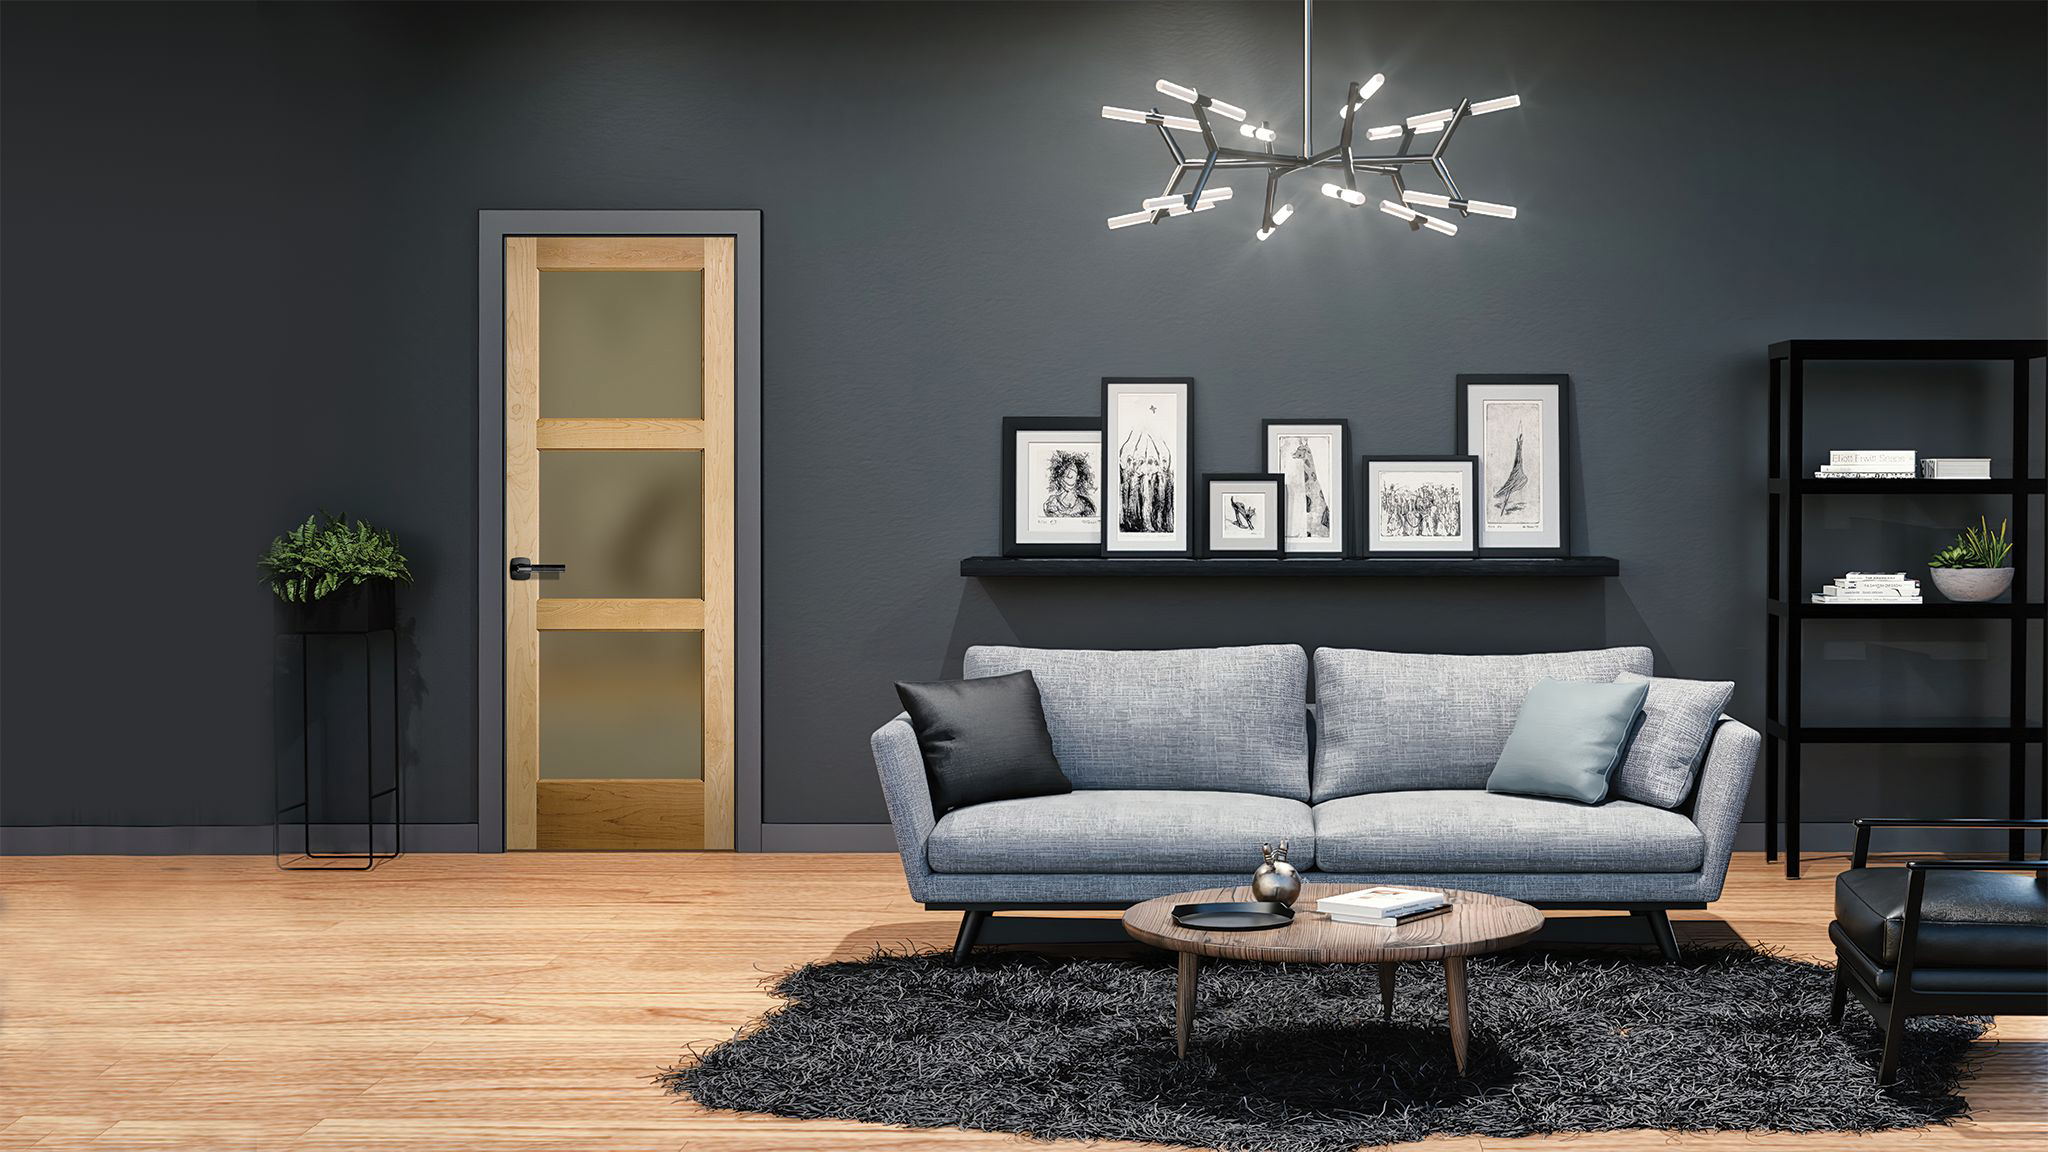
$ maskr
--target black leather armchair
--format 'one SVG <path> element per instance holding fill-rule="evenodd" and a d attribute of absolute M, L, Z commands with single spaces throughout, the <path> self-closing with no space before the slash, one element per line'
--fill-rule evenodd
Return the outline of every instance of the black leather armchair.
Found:
<path fill-rule="evenodd" d="M 2048 829 L 2048 820 L 1913 819 L 1859 819 L 1852 867 L 1836 879 L 1835 918 L 1828 928 L 1838 957 L 1830 1022 L 1840 1024 L 1852 992 L 1885 1031 L 1877 1081 L 1889 1085 L 1896 1073 L 1905 1020 L 1912 1016 L 1972 1014 L 2048 1015 L 2048 861 L 1914 859 L 1901 868 L 1867 866 L 1873 828 Z"/>

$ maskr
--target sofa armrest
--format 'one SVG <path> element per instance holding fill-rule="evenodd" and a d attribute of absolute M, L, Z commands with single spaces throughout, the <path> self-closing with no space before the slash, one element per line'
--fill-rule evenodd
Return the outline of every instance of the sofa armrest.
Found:
<path fill-rule="evenodd" d="M 926 842 L 936 822 L 920 747 L 906 712 L 899 715 L 872 734 L 871 747 L 910 892 L 913 898 L 923 902 L 930 873 L 926 856 Z"/>
<path fill-rule="evenodd" d="M 1703 762 L 1691 817 L 1702 834 L 1705 844 L 1699 896 L 1704 903 L 1720 897 L 1734 842 L 1761 749 L 1761 738 L 1757 731 L 1736 720 L 1723 715 L 1716 727 Z"/>

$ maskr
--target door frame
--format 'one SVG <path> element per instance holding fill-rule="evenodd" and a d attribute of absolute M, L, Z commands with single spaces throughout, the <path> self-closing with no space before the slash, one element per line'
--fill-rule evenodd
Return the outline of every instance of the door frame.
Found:
<path fill-rule="evenodd" d="M 737 851 L 761 850 L 762 671 L 761 666 L 761 210 L 479 211 L 478 245 L 477 606 L 477 791 L 479 852 L 503 852 L 505 843 L 504 619 L 506 570 L 504 500 L 504 240 L 509 235 L 664 235 L 733 237 L 735 250 L 734 493 L 734 846 Z"/>

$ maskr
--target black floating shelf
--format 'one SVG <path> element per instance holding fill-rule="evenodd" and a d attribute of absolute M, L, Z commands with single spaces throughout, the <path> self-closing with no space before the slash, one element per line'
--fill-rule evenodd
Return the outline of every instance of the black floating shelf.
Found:
<path fill-rule="evenodd" d="M 2008 601 L 1966 603 L 1943 601 L 1929 601 L 1919 604 L 1815 604 L 1810 602 L 1791 606 L 1802 619 L 1861 619 L 1884 620 L 1925 619 L 2012 619 L 2016 613 L 2022 618 L 2041 619 L 2044 615 L 2044 605 L 2039 602 L 2025 602 L 2016 606 Z M 1769 600 L 1767 609 L 1772 615 L 1783 616 L 1788 608 L 1778 600 Z"/>
<path fill-rule="evenodd" d="M 1533 577 L 1613 577 L 1620 572 L 1617 558 L 1601 556 L 1518 558 L 1317 559 L 1253 560 L 1229 559 L 1021 558 L 978 556 L 962 559 L 959 573 L 964 577 L 1054 576 L 1229 577 Z"/>
<path fill-rule="evenodd" d="M 1939 479 L 1909 478 L 1874 478 L 1829 480 L 1802 476 L 1793 481 L 1793 491 L 1803 495 L 1860 495 L 1883 494 L 1919 495 L 1995 495 L 2038 494 L 2048 489 L 2048 483 L 2039 478 Z M 1777 494 L 1784 492 L 1784 481 L 1775 479 L 1768 482 L 1769 492 Z"/>
<path fill-rule="evenodd" d="M 2013 732 L 2007 724 L 1993 719 L 1978 719 L 1866 725 L 1801 724 L 1796 731 L 1797 739 L 1806 743 L 1862 744 L 1960 744 L 1977 743 L 2004 744 L 2010 741 Z M 1788 740 L 1793 734 L 1781 721 L 1771 720 L 1766 725 L 1768 735 Z M 2042 739 L 2042 727 L 2030 725 L 2022 729 L 2022 740 L 2038 744 Z"/>

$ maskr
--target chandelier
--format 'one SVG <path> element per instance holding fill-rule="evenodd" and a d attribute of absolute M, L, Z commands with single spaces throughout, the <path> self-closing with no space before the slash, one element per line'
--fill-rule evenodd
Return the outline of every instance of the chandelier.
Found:
<path fill-rule="evenodd" d="M 1393 198 L 1381 199 L 1378 210 L 1419 230 L 1456 235 L 1457 223 L 1415 210 L 1420 207 L 1454 211 L 1462 218 L 1479 215 L 1513 220 L 1518 212 L 1513 206 L 1466 198 L 1454 180 L 1444 155 L 1457 129 L 1467 118 L 1520 107 L 1518 94 L 1478 101 L 1464 99 L 1456 106 L 1407 117 L 1395 124 L 1358 129 L 1366 104 L 1384 84 L 1383 74 L 1350 85 L 1337 115 L 1342 124 L 1337 145 L 1320 152 L 1312 151 L 1310 36 L 1313 0 L 1304 0 L 1302 54 L 1302 142 L 1300 155 L 1275 152 L 1276 132 L 1264 121 L 1254 127 L 1244 109 L 1164 78 L 1156 83 L 1157 92 L 1191 106 L 1193 117 L 1109 106 L 1101 108 L 1104 119 L 1153 125 L 1173 158 L 1173 169 L 1161 195 L 1142 200 L 1138 211 L 1108 218 L 1108 228 L 1118 229 L 1206 211 L 1233 197 L 1232 187 L 1211 185 L 1219 173 L 1262 169 L 1266 174 L 1263 217 L 1255 236 L 1263 242 L 1295 214 L 1292 203 L 1276 203 L 1280 179 L 1298 171 L 1322 169 L 1332 178 L 1321 185 L 1322 194 L 1354 208 L 1365 205 L 1371 198 L 1357 187 L 1360 173 L 1389 179 Z M 1236 122 L 1236 136 L 1264 149 L 1220 145 L 1212 116 Z M 1407 176 L 1425 171 L 1442 183 L 1442 193 L 1409 188 Z M 1392 153 L 1368 156 L 1355 150 L 1355 136 L 1362 133 L 1367 142 L 1389 142 Z M 1191 155 L 1174 136 L 1175 131 L 1201 137 L 1200 155 Z M 1417 150 L 1426 139 L 1427 151 Z"/>

